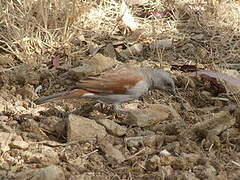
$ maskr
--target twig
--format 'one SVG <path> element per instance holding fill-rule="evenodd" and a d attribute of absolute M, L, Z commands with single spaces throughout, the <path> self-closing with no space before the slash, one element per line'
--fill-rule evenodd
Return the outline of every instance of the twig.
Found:
<path fill-rule="evenodd" d="M 145 148 L 142 149 L 128 158 L 125 160 L 129 160 L 140 154 L 144 151 L 145 151 Z"/>

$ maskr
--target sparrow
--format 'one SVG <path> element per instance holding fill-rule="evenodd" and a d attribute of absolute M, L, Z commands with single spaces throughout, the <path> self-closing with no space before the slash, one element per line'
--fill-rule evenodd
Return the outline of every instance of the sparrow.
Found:
<path fill-rule="evenodd" d="M 175 95 L 176 91 L 174 82 L 170 75 L 166 72 L 162 70 L 158 69 L 148 68 L 125 67 L 117 70 L 113 72 L 108 72 L 101 74 L 98 76 L 89 77 L 78 82 L 77 85 L 78 88 L 71 90 L 62 92 L 48 96 L 39 98 L 34 103 L 38 105 L 55 100 L 69 99 L 74 98 L 88 98 L 97 100 L 99 102 L 107 104 L 112 104 L 115 111 L 118 111 L 121 104 L 138 98 L 148 91 L 153 89 L 157 89 L 162 90 L 168 92 L 173 95 Z"/>

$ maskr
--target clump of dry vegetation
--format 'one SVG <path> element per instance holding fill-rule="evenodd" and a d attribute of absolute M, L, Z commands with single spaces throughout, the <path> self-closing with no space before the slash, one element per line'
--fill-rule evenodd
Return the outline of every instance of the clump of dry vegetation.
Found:
<path fill-rule="evenodd" d="M 1 1 L 1 48 L 4 52 L 13 56 L 12 61 L 17 61 L 21 63 L 32 63 L 37 62 L 41 63 L 42 59 L 47 60 L 49 55 L 55 53 L 58 48 L 62 47 L 66 48 L 71 45 L 71 41 L 75 38 L 81 38 L 83 35 L 88 37 L 90 41 L 95 41 L 102 43 L 113 35 L 121 35 L 118 27 L 120 14 L 120 2 L 112 0 L 102 1 L 78 1 L 74 0 L 70 1 L 63 0 L 47 1 L 34 1 L 28 0 L 22 1 Z M 171 1 L 153 2 L 148 3 L 148 9 L 153 9 L 162 13 L 168 9 L 172 13 L 166 18 L 144 18 L 134 17 L 139 24 L 139 28 L 144 29 L 145 38 L 149 40 L 167 38 L 172 38 L 177 45 L 181 46 L 190 41 L 194 43 L 195 47 L 191 48 L 192 54 L 180 52 L 173 48 L 171 51 L 174 55 L 176 59 L 184 61 L 202 61 L 206 63 L 236 63 L 239 58 L 238 50 L 239 48 L 239 6 L 238 2 L 224 2 L 212 1 L 216 4 L 208 3 L 211 1 L 183 1 L 179 2 Z"/>

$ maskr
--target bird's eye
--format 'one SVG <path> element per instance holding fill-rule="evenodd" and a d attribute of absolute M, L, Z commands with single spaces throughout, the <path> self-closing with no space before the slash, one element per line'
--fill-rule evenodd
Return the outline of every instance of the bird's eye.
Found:
<path fill-rule="evenodd" d="M 171 83 L 167 82 L 169 83 L 165 83 L 167 84 L 165 85 L 170 87 L 171 85 Z"/>

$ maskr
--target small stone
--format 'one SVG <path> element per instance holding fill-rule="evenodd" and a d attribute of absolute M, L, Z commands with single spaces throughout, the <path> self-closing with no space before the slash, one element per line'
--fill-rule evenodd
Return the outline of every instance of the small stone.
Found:
<path fill-rule="evenodd" d="M 131 125 L 135 125 L 141 127 L 145 127 L 153 125 L 161 122 L 165 120 L 169 117 L 169 109 L 159 104 L 152 104 L 148 106 L 150 107 L 144 108 L 146 109 L 132 111 L 128 111 L 128 117 L 124 120 L 126 124 Z"/>
<path fill-rule="evenodd" d="M 127 128 L 123 126 L 121 126 L 113 121 L 108 119 L 100 119 L 95 121 L 105 127 L 107 131 L 116 136 L 122 136 L 126 134 L 126 132 Z"/>
<path fill-rule="evenodd" d="M 104 153 L 105 153 L 106 157 L 111 158 L 115 160 L 119 163 L 122 163 L 126 159 L 120 150 L 119 150 L 111 144 L 107 142 L 103 142 L 101 145 L 101 148 Z"/>
<path fill-rule="evenodd" d="M 2 129 L 2 131 L 9 133 L 14 132 L 14 131 L 10 126 L 3 123 L 0 124 L 0 129 Z"/>
<path fill-rule="evenodd" d="M 123 107 L 127 110 L 137 110 L 139 105 L 139 103 L 128 103 L 130 104 L 127 104 Z"/>
<path fill-rule="evenodd" d="M 24 141 L 15 140 L 11 142 L 10 145 L 12 148 L 22 149 L 26 149 L 30 146 L 29 145 L 28 143 Z"/>
<path fill-rule="evenodd" d="M 84 140 L 91 140 L 96 138 L 100 138 L 100 139 L 106 136 L 107 134 L 105 128 L 97 123 L 93 120 L 81 116 L 73 115 L 75 114 L 70 114 L 67 121 L 67 137 L 68 141 L 79 140 L 79 141 Z"/>
<path fill-rule="evenodd" d="M 78 80 L 84 78 L 88 76 L 95 75 L 97 75 L 112 67 L 116 64 L 116 60 L 112 59 L 113 58 L 103 56 L 103 55 L 99 53 L 97 54 L 89 60 L 87 61 L 81 66 L 74 68 L 72 68 L 69 72 L 70 75 L 73 79 Z"/>
<path fill-rule="evenodd" d="M 144 48 L 144 44 L 142 43 L 138 43 L 133 45 L 132 46 L 127 48 L 128 49 L 125 49 L 119 53 L 120 56 L 126 59 L 133 56 L 141 56 L 143 53 Z"/>
<path fill-rule="evenodd" d="M 161 151 L 160 154 L 161 155 L 166 156 L 170 156 L 172 154 L 165 149 Z"/>
<path fill-rule="evenodd" d="M 146 168 L 147 170 L 156 171 L 158 168 L 160 164 L 160 157 L 156 155 L 155 155 L 152 157 L 148 160 L 147 160 L 146 164 Z"/>
<path fill-rule="evenodd" d="M 144 141 L 143 143 L 144 139 L 144 136 L 140 136 L 138 137 L 131 137 L 125 138 L 125 141 L 128 147 L 133 148 L 133 147 L 137 148 L 144 145 Z"/>
<path fill-rule="evenodd" d="M 109 57 L 113 58 L 114 60 L 116 57 L 116 53 L 114 47 L 110 42 L 104 49 L 103 51 L 103 55 Z"/>

